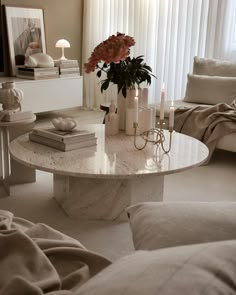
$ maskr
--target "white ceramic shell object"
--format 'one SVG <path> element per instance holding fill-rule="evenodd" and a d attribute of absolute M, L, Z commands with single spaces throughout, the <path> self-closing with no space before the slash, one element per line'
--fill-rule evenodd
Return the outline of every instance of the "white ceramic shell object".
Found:
<path fill-rule="evenodd" d="M 52 123 L 54 127 L 58 130 L 63 131 L 70 131 L 74 129 L 77 125 L 77 121 L 75 119 L 71 118 L 54 118 L 53 120 L 52 118 Z"/>
<path fill-rule="evenodd" d="M 48 55 L 44 53 L 36 53 L 26 57 L 24 65 L 27 67 L 54 67 L 54 61 L 51 56 Z"/>

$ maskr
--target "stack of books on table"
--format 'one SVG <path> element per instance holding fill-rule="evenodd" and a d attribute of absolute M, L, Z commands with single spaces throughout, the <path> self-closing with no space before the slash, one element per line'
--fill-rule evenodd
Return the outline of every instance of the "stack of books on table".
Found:
<path fill-rule="evenodd" d="M 79 76 L 80 74 L 80 70 L 78 60 L 75 60 L 68 59 L 64 60 L 55 60 L 54 62 L 55 66 L 59 68 L 60 77 L 68 77 Z"/>
<path fill-rule="evenodd" d="M 27 111 L 11 112 L 4 111 L 0 112 L 0 121 L 7 122 L 13 122 L 23 120 L 31 119 L 33 116 L 33 115 L 32 111 Z"/>
<path fill-rule="evenodd" d="M 69 151 L 81 148 L 93 146 L 97 144 L 97 139 L 94 132 L 91 132 L 86 130 L 82 130 L 74 129 L 71 131 L 61 131 L 54 128 L 34 128 L 29 135 L 29 139 L 34 142 L 54 148 L 63 151 Z"/>
<path fill-rule="evenodd" d="M 22 66 L 18 66 L 17 68 L 16 75 L 17 77 L 27 79 L 39 80 L 42 79 L 59 78 L 59 69 L 58 67 L 38 68 L 34 68 Z"/>

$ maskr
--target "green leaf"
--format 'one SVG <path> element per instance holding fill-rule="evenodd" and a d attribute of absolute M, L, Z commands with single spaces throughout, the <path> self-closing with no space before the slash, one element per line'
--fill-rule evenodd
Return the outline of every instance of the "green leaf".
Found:
<path fill-rule="evenodd" d="M 107 80 L 102 81 L 101 90 L 102 94 L 103 92 L 103 91 L 107 89 L 109 85 L 110 81 L 109 83 L 109 80 L 105 79 Z"/>
<path fill-rule="evenodd" d="M 124 61 L 120 61 L 120 63 L 112 63 L 108 64 L 104 63 L 102 67 L 98 67 L 97 77 L 101 79 L 103 71 L 106 75 L 106 79 L 101 82 L 101 93 L 109 87 L 110 83 L 117 85 L 118 93 L 122 92 L 123 96 L 126 97 L 128 88 L 133 88 L 138 87 L 142 82 L 146 83 L 150 86 L 152 77 L 156 78 L 152 72 L 152 68 L 144 62 L 144 55 L 139 55 L 141 56 L 131 58 L 129 55 Z"/>
<path fill-rule="evenodd" d="M 98 78 L 100 78 L 102 73 L 102 72 L 103 71 L 99 70 L 96 75 L 97 75 Z"/>
<path fill-rule="evenodd" d="M 126 98 L 127 92 L 127 88 L 125 87 L 122 88 L 122 93 L 125 98 Z"/>

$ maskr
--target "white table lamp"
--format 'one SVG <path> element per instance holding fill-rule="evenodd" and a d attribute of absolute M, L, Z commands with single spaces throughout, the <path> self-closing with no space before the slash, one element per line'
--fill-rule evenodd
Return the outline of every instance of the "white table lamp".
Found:
<path fill-rule="evenodd" d="M 67 59 L 64 54 L 64 48 L 70 48 L 70 44 L 67 40 L 63 39 L 61 39 L 57 41 L 55 45 L 57 47 L 62 49 L 62 55 L 60 59 L 58 60 L 65 60 Z"/>

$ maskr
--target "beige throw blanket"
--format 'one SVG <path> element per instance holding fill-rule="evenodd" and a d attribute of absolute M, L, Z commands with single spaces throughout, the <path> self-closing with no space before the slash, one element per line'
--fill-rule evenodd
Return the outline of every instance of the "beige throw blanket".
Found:
<path fill-rule="evenodd" d="M 235 99 L 231 105 L 223 103 L 218 104 L 209 107 L 199 106 L 191 108 L 185 107 L 180 107 L 175 110 L 175 131 L 191 136 L 201 141 L 206 144 L 209 149 L 209 155 L 208 160 L 209 160 L 215 148 L 217 141 L 222 137 L 226 135 L 231 133 L 236 132 L 236 101 Z"/>
<path fill-rule="evenodd" d="M 0 295 L 38 295 L 47 294 L 56 295 L 73 294 L 82 284 L 111 263 L 107 259 L 88 250 L 81 244 L 77 241 L 55 230 L 44 224 L 34 224 L 23 219 L 14 217 L 13 214 L 7 211 L 0 210 Z"/>

